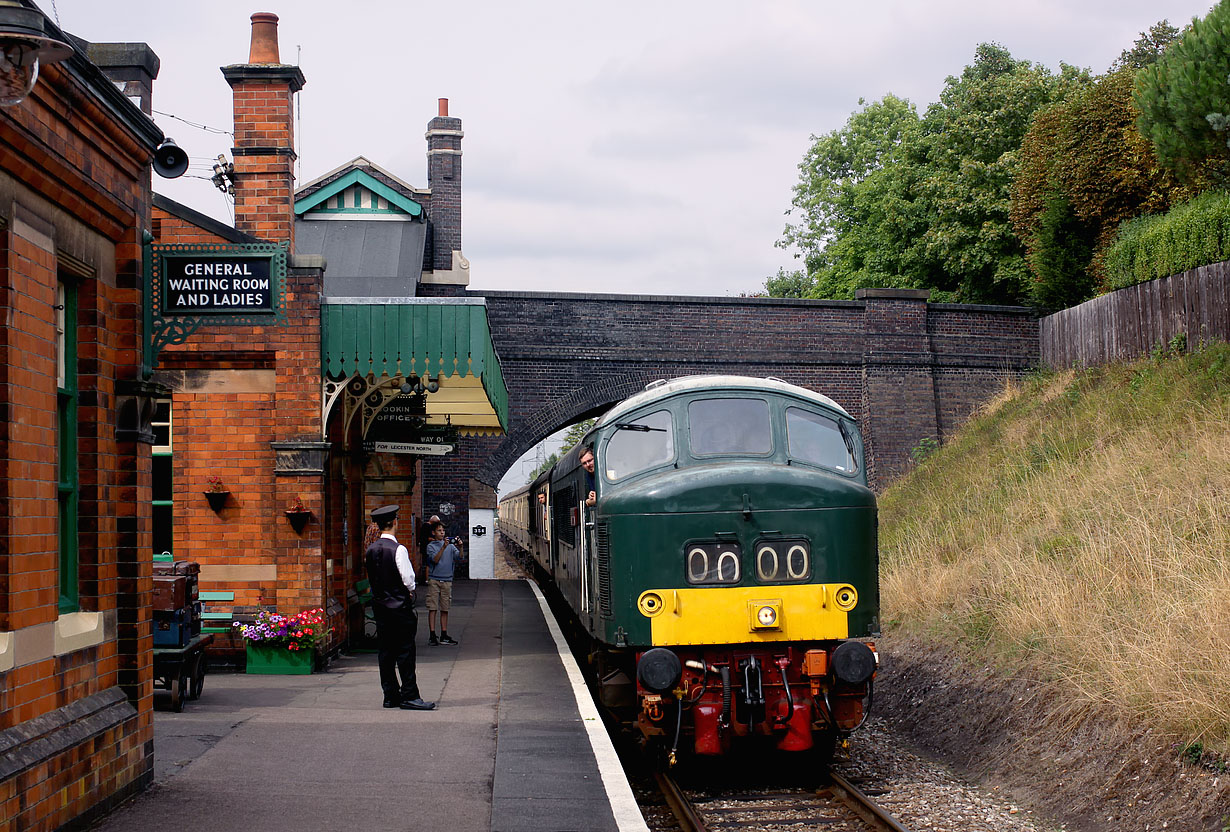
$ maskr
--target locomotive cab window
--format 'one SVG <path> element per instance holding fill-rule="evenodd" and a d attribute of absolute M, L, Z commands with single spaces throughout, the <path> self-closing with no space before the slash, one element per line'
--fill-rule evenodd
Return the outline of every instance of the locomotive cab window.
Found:
<path fill-rule="evenodd" d="M 690 443 L 691 453 L 695 456 L 730 454 L 763 456 L 772 452 L 772 434 L 768 402 L 761 399 L 747 398 L 715 398 L 692 401 L 688 407 Z"/>
<path fill-rule="evenodd" d="M 786 412 L 787 433 L 789 452 L 793 459 L 831 469 L 844 474 L 853 474 L 857 469 L 854 441 L 848 430 L 844 430 L 840 423 L 827 416 L 795 407 L 787 407 Z"/>
<path fill-rule="evenodd" d="M 625 421 L 614 424 L 615 430 L 606 444 L 603 465 L 606 479 L 612 482 L 672 461 L 675 456 L 673 418 L 668 410 L 660 410 L 643 416 L 630 417 Z"/>

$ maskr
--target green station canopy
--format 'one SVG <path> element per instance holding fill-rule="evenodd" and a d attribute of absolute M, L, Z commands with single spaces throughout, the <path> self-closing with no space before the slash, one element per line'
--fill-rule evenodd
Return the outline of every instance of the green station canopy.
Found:
<path fill-rule="evenodd" d="M 491 337 L 484 298 L 326 298 L 322 306 L 322 369 L 333 380 L 355 377 L 427 377 L 439 383 L 439 391 L 426 396 L 428 424 L 452 424 L 464 434 L 500 434 L 508 428 L 508 394 Z"/>

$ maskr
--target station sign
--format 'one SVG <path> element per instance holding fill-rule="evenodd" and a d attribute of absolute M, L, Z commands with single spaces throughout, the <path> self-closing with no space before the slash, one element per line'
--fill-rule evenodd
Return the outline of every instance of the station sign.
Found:
<path fill-rule="evenodd" d="M 440 456 L 446 455 L 455 449 L 455 445 L 449 444 L 416 443 L 400 442 L 368 442 L 364 445 L 370 452 Z"/>
<path fill-rule="evenodd" d="M 184 315 L 271 314 L 275 312 L 275 280 L 273 255 L 241 256 L 230 254 L 181 254 L 163 253 L 161 268 L 162 285 L 160 313 L 164 316 Z"/>

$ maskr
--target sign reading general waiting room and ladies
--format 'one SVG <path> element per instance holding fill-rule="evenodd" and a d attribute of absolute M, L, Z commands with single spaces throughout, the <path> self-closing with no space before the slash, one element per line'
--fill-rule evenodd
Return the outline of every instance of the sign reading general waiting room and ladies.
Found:
<path fill-rule="evenodd" d="M 285 320 L 284 286 L 287 260 L 287 248 L 275 243 L 216 245 L 159 244 L 150 242 L 145 245 L 145 264 L 148 290 L 145 294 L 145 341 L 143 372 L 147 378 L 157 362 L 157 356 L 164 346 L 183 342 L 202 325 L 246 325 L 283 324 Z"/>
<path fill-rule="evenodd" d="M 164 259 L 164 288 L 161 311 L 163 315 L 239 312 L 250 313 L 274 313 L 272 257 L 200 256 L 182 256 L 166 255 Z"/>

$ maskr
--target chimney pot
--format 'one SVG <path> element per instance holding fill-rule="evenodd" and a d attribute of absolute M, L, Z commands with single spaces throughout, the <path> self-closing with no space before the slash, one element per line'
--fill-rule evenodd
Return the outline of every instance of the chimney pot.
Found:
<path fill-rule="evenodd" d="M 438 117 L 448 117 L 448 98 L 438 98 Z"/>
<path fill-rule="evenodd" d="M 279 18 L 276 14 L 268 12 L 258 12 L 251 15 L 252 28 L 249 64 L 280 64 L 277 26 Z"/>

